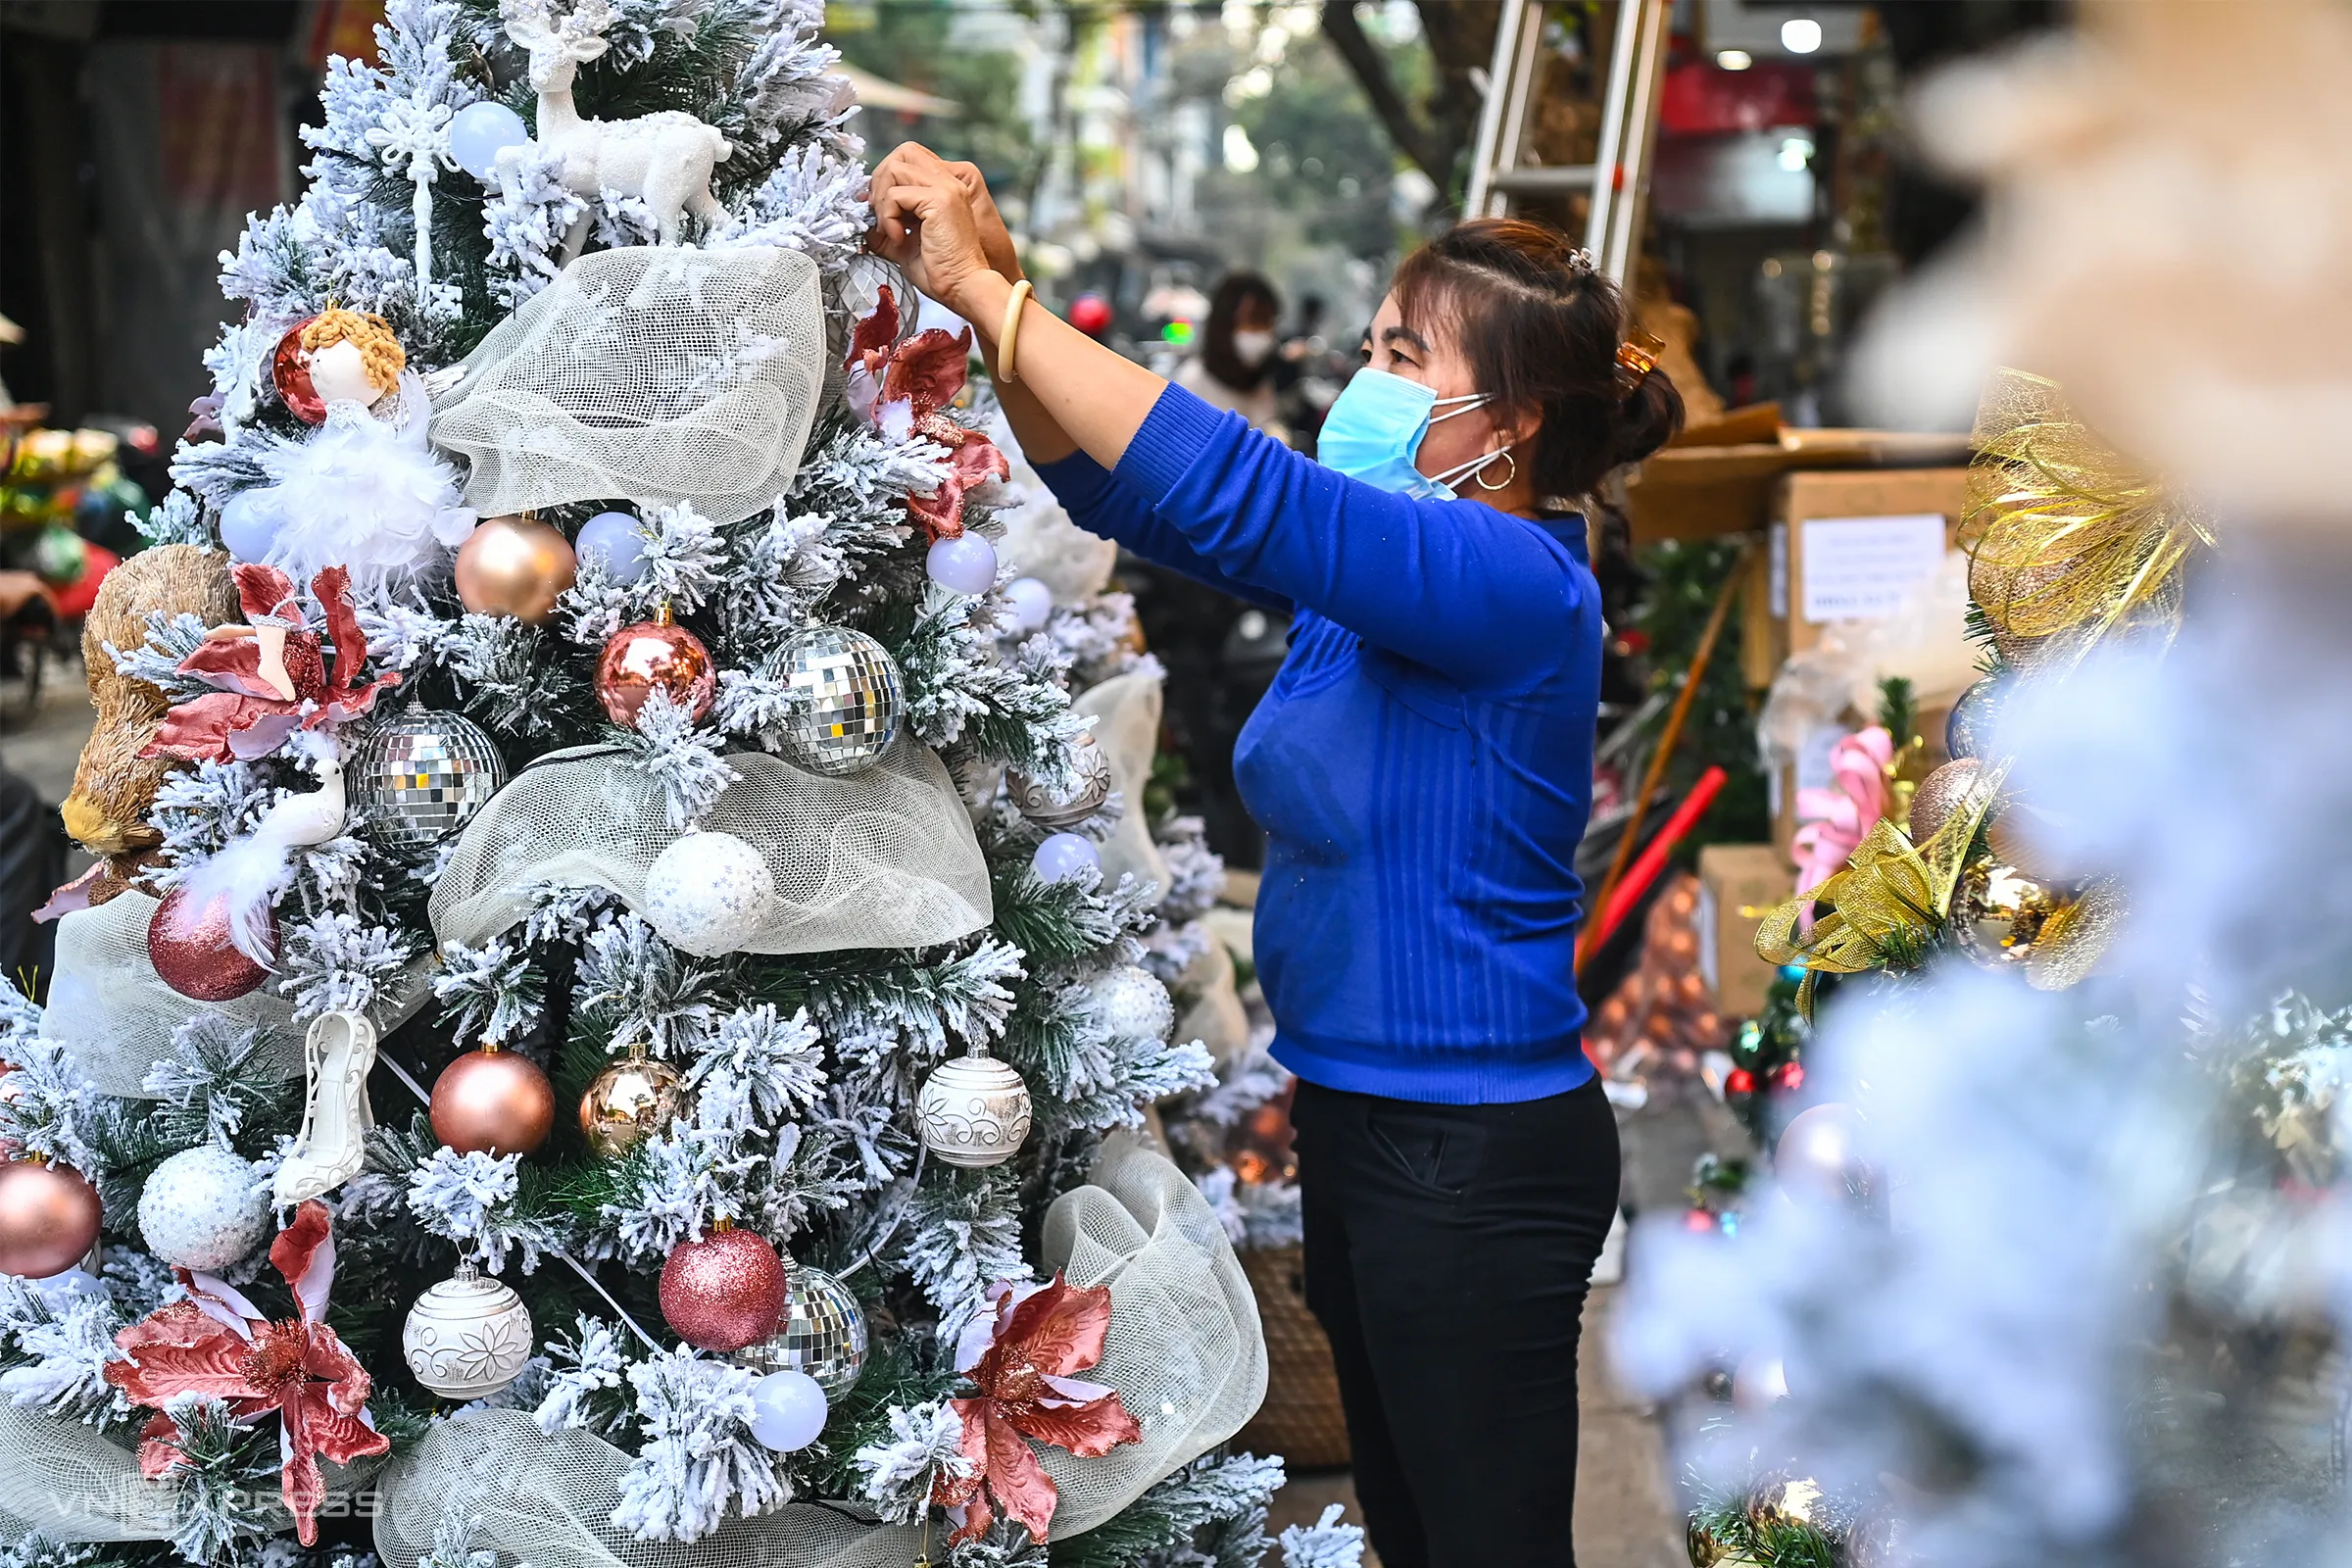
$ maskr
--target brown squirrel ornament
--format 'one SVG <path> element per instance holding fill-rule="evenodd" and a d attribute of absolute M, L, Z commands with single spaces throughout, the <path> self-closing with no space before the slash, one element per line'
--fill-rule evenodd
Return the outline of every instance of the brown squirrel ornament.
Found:
<path fill-rule="evenodd" d="M 191 545 L 166 545 L 133 555 L 108 574 L 84 622 L 83 651 L 88 685 L 97 716 L 92 734 L 80 755 L 73 789 L 61 809 L 68 833 L 92 854 L 111 862 L 92 890 L 92 902 L 103 902 L 134 875 L 138 857 L 161 843 L 161 835 L 145 819 L 168 771 L 182 764 L 166 758 L 142 757 L 171 705 L 155 685 L 120 674 L 105 645 L 127 651 L 145 642 L 149 613 L 193 612 L 210 627 L 239 620 L 239 601 L 226 553 Z"/>

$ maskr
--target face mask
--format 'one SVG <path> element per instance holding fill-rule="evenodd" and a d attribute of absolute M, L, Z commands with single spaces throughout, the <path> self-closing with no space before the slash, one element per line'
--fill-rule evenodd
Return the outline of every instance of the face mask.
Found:
<path fill-rule="evenodd" d="M 1232 334 L 1231 341 L 1236 358 L 1244 365 L 1253 368 L 1263 364 L 1271 355 L 1276 344 L 1273 332 L 1257 330 L 1238 330 Z"/>
<path fill-rule="evenodd" d="M 1381 488 L 1428 500 L 1455 500 L 1453 485 L 1482 471 L 1507 449 L 1498 449 L 1433 477 L 1420 474 L 1413 462 L 1430 426 L 1491 401 L 1485 393 L 1439 400 L 1433 389 L 1396 374 L 1367 368 L 1356 372 L 1330 406 L 1317 440 L 1318 462 L 1339 472 Z M 1444 414 L 1434 412 L 1450 404 Z"/>

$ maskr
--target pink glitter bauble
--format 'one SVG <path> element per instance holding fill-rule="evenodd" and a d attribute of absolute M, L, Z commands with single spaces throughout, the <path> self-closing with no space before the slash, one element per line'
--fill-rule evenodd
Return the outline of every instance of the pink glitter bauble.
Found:
<path fill-rule="evenodd" d="M 259 988 L 269 971 L 234 946 L 230 934 L 228 900 L 220 894 L 197 908 L 183 887 L 167 895 L 151 918 L 148 935 L 149 957 L 159 977 L 175 992 L 200 1002 L 231 1001 Z M 274 912 L 269 918 L 270 946 L 277 945 Z"/>
<path fill-rule="evenodd" d="M 688 1343 L 711 1351 L 730 1352 L 771 1336 L 787 1304 L 788 1276 L 775 1248 L 756 1233 L 729 1228 L 681 1245 L 668 1255 L 659 1279 L 659 1301 L 667 1323 Z"/>

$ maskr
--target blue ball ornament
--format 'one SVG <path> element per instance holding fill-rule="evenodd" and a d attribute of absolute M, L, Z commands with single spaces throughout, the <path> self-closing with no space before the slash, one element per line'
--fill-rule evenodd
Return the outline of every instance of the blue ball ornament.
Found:
<path fill-rule="evenodd" d="M 485 99 L 458 111 L 449 123 L 449 152 L 460 168 L 478 180 L 486 182 L 492 178 L 498 154 L 506 148 L 529 143 L 529 132 L 520 116 L 503 103 Z"/>
<path fill-rule="evenodd" d="M 969 596 L 985 595 L 994 585 L 997 571 L 997 558 L 991 542 L 975 532 L 967 531 L 959 536 L 940 539 L 931 546 L 926 561 L 926 571 L 931 580 L 954 592 Z"/>
<path fill-rule="evenodd" d="M 793 1451 L 807 1446 L 821 1434 L 827 1415 L 827 1400 L 820 1386 L 811 1376 L 796 1369 L 786 1369 L 764 1375 L 754 1384 L 752 1392 L 754 1414 L 748 1425 L 756 1439 L 776 1451 Z"/>
<path fill-rule="evenodd" d="M 603 556 L 609 577 L 619 584 L 634 584 L 643 577 L 647 568 L 645 554 L 647 540 L 640 531 L 640 520 L 630 513 L 605 512 L 592 516 L 582 525 L 575 543 L 575 554 L 583 561 L 592 555 Z"/>
<path fill-rule="evenodd" d="M 1100 858 L 1094 843 L 1075 833 L 1062 832 L 1051 835 L 1040 844 L 1033 858 L 1033 868 L 1040 879 L 1050 884 L 1068 880 L 1088 868 L 1100 869 Z"/>

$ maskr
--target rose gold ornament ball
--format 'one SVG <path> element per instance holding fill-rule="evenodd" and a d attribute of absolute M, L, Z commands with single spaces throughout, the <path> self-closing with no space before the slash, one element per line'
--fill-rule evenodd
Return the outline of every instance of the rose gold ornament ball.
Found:
<path fill-rule="evenodd" d="M 772 1335 L 787 1305 L 788 1274 L 776 1250 L 761 1237 L 741 1229 L 723 1229 L 677 1247 L 666 1259 L 659 1282 L 659 1301 L 666 1322 L 685 1340 L 703 1349 L 724 1352 L 738 1349 Z"/>
<path fill-rule="evenodd" d="M 532 1152 L 544 1143 L 553 1129 L 556 1107 L 555 1094 L 546 1073 L 535 1063 L 515 1053 L 487 1047 L 453 1058 L 436 1079 L 429 1102 L 429 1122 L 434 1133 L 444 1144 L 461 1152 L 482 1152 L 496 1155 Z"/>
<path fill-rule="evenodd" d="M 56 1275 L 77 1264 L 98 1239 L 102 1204 L 92 1185 L 75 1170 L 50 1162 L 23 1159 L 0 1165 L 0 1272 L 34 1279 Z"/>
<path fill-rule="evenodd" d="M 574 584 L 577 564 L 572 546 L 560 530 L 527 515 L 506 514 L 483 519 L 458 550 L 455 565 L 456 587 L 466 608 L 476 612 L 509 615 L 528 623 L 541 622 L 553 613 L 560 596 Z"/>
<path fill-rule="evenodd" d="M 241 997 L 257 989 L 268 975 L 262 965 L 233 946 L 226 895 L 217 896 L 198 907 L 182 887 L 168 894 L 151 916 L 148 934 L 149 956 L 158 976 L 176 993 L 201 1002 L 222 1002 Z M 275 915 L 270 914 L 270 945 L 276 947 Z"/>
<path fill-rule="evenodd" d="M 594 677 L 595 690 L 606 711 L 617 725 L 630 726 L 654 690 L 663 691 L 674 705 L 687 709 L 698 719 L 710 712 L 716 688 L 715 668 L 707 647 L 694 633 L 663 618 L 621 627 L 605 645 Z"/>
<path fill-rule="evenodd" d="M 315 425 L 322 423 L 325 417 L 325 405 L 316 389 L 308 369 L 308 355 L 301 342 L 302 333 L 315 318 L 296 322 L 281 338 L 274 352 L 272 364 L 272 380 L 288 411 L 304 422 Z"/>

